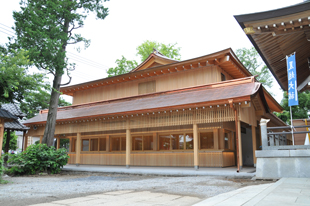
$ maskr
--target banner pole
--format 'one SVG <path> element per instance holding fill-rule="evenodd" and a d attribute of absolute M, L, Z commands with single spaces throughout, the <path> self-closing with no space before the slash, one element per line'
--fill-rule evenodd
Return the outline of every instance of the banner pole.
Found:
<path fill-rule="evenodd" d="M 291 128 L 292 138 L 292 142 L 294 146 L 294 138 L 293 129 L 293 125 L 292 112 L 291 106 L 290 105 L 290 109 L 291 123 Z"/>

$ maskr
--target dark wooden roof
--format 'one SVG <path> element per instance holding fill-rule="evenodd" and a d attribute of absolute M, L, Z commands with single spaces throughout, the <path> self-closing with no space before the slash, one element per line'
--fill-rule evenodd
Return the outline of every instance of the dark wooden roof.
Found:
<path fill-rule="evenodd" d="M 12 103 L 7 103 L 9 104 L 3 104 L 2 103 L 1 108 L 6 110 L 10 112 L 12 114 L 20 118 L 22 118 L 26 116 L 27 115 L 23 113 L 17 105 Z"/>
<path fill-rule="evenodd" d="M 0 116 L 1 118 L 10 119 L 14 119 L 14 120 L 19 118 L 13 115 L 13 114 L 8 111 L 4 109 L 1 109 L 0 107 Z"/>
<path fill-rule="evenodd" d="M 253 95 L 259 94 L 265 106 L 266 112 L 270 112 L 265 98 L 261 83 L 255 82 L 253 77 L 249 78 L 246 78 L 233 80 L 188 88 L 163 92 L 159 92 L 148 94 L 124 98 L 93 103 L 87 104 L 64 107 L 58 109 L 57 117 L 57 121 L 72 120 L 90 117 L 94 117 L 118 115 L 125 115 L 173 109 L 180 109 L 222 104 L 228 104 L 228 100 L 232 100 L 235 102 L 250 101 Z M 47 118 L 47 111 L 45 111 L 23 123 L 27 125 L 38 123 L 44 123 Z"/>
<path fill-rule="evenodd" d="M 17 118 L 16 120 L 7 122 L 4 123 L 4 128 L 7 129 L 13 130 L 16 131 L 25 131 L 31 129 L 27 127 L 20 122 L 19 122 Z"/>
<path fill-rule="evenodd" d="M 285 57 L 296 51 L 297 73 L 297 84 L 300 85 L 307 79 L 310 74 L 310 72 L 307 58 L 310 57 L 310 18 L 310 2 L 302 3 L 287 7 L 274 10 L 250 14 L 240 15 L 235 16 L 235 17 L 242 29 L 252 29 L 252 31 L 248 33 L 248 37 L 282 88 L 282 89 L 287 90 L 287 71 Z"/>

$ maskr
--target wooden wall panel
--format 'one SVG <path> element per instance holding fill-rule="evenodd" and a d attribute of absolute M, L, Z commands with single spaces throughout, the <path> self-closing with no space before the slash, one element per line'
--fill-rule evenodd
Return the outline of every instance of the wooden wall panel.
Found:
<path fill-rule="evenodd" d="M 257 124 L 255 110 L 253 105 L 249 106 L 251 107 L 241 107 L 240 111 L 239 112 L 240 117 L 240 121 L 247 123 L 254 126 L 257 126 Z"/>
<path fill-rule="evenodd" d="M 71 153 L 68 154 L 70 158 L 69 157 L 68 164 L 75 164 L 76 163 L 76 159 L 74 158 L 76 158 L 76 154 L 69 154 Z"/>
<path fill-rule="evenodd" d="M 132 166 L 175 166 L 194 167 L 194 156 L 193 152 L 153 152 L 151 153 L 132 153 L 130 162 Z M 218 167 L 235 166 L 234 153 L 235 152 L 212 151 L 199 151 L 199 167 Z M 126 154 L 105 154 L 95 153 L 93 154 L 81 154 L 81 164 L 107 165 L 125 165 Z M 75 154 L 69 154 L 70 158 L 68 164 L 75 164 Z"/>
<path fill-rule="evenodd" d="M 221 74 L 222 69 L 216 66 L 209 66 L 195 69 L 172 73 L 159 76 L 150 77 L 133 81 L 119 83 L 80 91 L 75 92 L 73 98 L 73 105 L 92 102 L 112 99 L 133 96 L 138 94 L 138 84 L 145 82 L 156 81 L 155 85 L 156 87 L 156 92 L 176 89 L 200 85 L 217 82 L 221 81 Z M 150 89 L 147 91 L 151 91 Z"/>
<path fill-rule="evenodd" d="M 223 167 L 234 166 L 235 166 L 235 157 L 234 152 L 223 152 Z"/>
<path fill-rule="evenodd" d="M 179 153 L 173 152 L 171 153 L 152 153 L 132 154 L 131 157 L 131 165 L 140 166 L 194 166 L 194 159 L 193 152 L 189 153 Z"/>
<path fill-rule="evenodd" d="M 223 160 L 222 151 L 214 151 L 210 152 L 200 152 L 199 155 L 199 166 L 202 167 L 223 167 Z"/>

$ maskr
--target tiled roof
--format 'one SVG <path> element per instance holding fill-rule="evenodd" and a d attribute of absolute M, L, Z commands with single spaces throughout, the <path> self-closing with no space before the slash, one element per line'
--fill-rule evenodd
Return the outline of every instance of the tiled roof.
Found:
<path fill-rule="evenodd" d="M 19 118 L 13 115 L 13 114 L 8 111 L 4 109 L 1 109 L 0 107 L 0 117 L 8 119 L 17 119 Z"/>
<path fill-rule="evenodd" d="M 57 115 L 57 120 L 63 120 L 76 119 L 86 117 L 127 114 L 139 112 L 182 107 L 187 107 L 210 103 L 216 104 L 221 101 L 226 103 L 230 99 L 236 99 L 244 97 L 249 97 L 252 95 L 256 94 L 259 89 L 262 89 L 261 83 L 254 82 L 253 79 L 246 82 L 242 82 L 239 80 L 231 80 L 230 83 L 219 83 L 171 91 L 154 93 L 150 94 L 105 101 L 91 104 L 75 105 L 63 108 L 59 108 Z M 38 115 L 31 119 L 25 121 L 24 124 L 29 124 L 34 123 L 45 122 L 47 118 L 47 112 Z M 251 78 L 243 78 L 247 80 Z"/>
<path fill-rule="evenodd" d="M 7 129 L 18 131 L 24 131 L 29 129 L 29 128 L 22 124 L 17 120 L 16 120 L 9 122 L 5 122 L 4 124 L 4 128 Z"/>
<path fill-rule="evenodd" d="M 12 103 L 8 103 L 10 104 L 3 104 L 2 103 L 1 108 L 6 110 L 13 114 L 14 115 L 21 118 L 26 116 L 27 115 L 23 113 L 18 106 Z"/>

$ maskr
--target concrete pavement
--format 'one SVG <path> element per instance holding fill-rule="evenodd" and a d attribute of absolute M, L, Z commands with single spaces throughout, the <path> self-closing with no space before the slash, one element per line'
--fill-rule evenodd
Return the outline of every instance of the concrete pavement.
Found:
<path fill-rule="evenodd" d="M 275 183 L 259 185 L 245 187 L 237 190 L 222 194 L 209 198 L 194 205 L 195 206 L 227 206 L 225 205 L 234 206 L 241 206 L 239 205 L 248 206 L 273 206 L 277 205 L 286 206 L 303 206 L 310 205 L 310 178 L 283 178 Z"/>
<path fill-rule="evenodd" d="M 143 167 L 133 166 L 128 169 L 124 166 L 112 166 L 90 165 L 78 165 L 80 166 L 72 165 L 67 165 L 61 170 L 65 171 L 69 171 L 92 172 L 112 173 L 125 174 L 130 174 L 149 175 L 153 175 L 176 176 L 223 176 L 227 177 L 250 178 L 255 176 L 255 167 L 243 167 L 239 173 L 237 173 L 237 167 L 216 168 L 200 168 L 197 170 L 191 167 Z"/>
<path fill-rule="evenodd" d="M 136 192 L 128 190 L 124 191 L 107 192 L 102 194 L 92 195 L 84 197 L 75 198 L 57 201 L 54 201 L 50 203 L 37 204 L 32 206 L 93 206 L 97 205 L 112 206 L 121 206 L 126 205 L 143 206 L 178 205 L 183 206 L 192 205 L 201 200 L 197 197 L 183 196 L 175 195 L 160 193 L 153 193 L 146 191 L 140 192 Z"/>

